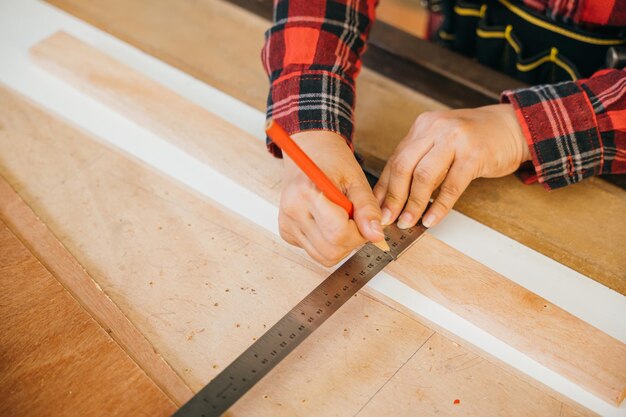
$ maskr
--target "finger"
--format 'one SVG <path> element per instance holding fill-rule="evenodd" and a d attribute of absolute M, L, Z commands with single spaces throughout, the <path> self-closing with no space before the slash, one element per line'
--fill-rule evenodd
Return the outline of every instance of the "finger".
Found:
<path fill-rule="evenodd" d="M 288 243 L 294 246 L 299 246 L 298 241 L 296 237 L 297 228 L 294 221 L 282 208 L 279 212 L 278 221 L 279 229 L 279 233 L 282 239 Z"/>
<path fill-rule="evenodd" d="M 354 206 L 354 221 L 361 235 L 367 240 L 373 242 L 379 242 L 383 241 L 385 237 L 383 231 L 381 221 L 381 210 L 377 201 L 364 175 L 362 177 L 352 182 L 348 188 L 347 195 Z"/>
<path fill-rule="evenodd" d="M 298 242 L 298 246 L 305 250 L 309 256 L 317 262 L 327 267 L 333 266 L 336 262 L 332 262 L 321 254 L 314 245 L 309 238 L 302 230 L 297 230 L 295 238 Z"/>
<path fill-rule="evenodd" d="M 390 165 L 386 164 L 373 190 L 374 195 L 378 202 L 379 206 L 382 206 L 387 190 L 390 174 Z M 383 218 L 383 226 L 385 224 Z"/>
<path fill-rule="evenodd" d="M 459 163 L 454 163 L 442 184 L 438 195 L 424 217 L 422 222 L 427 227 L 432 227 L 439 223 L 450 211 L 460 196 L 469 185 L 473 178 L 471 171 Z"/>
<path fill-rule="evenodd" d="M 432 141 L 426 140 L 412 140 L 408 145 L 397 149 L 396 152 L 389 162 L 389 178 L 382 208 L 383 214 L 386 220 L 385 224 L 390 224 L 399 216 L 407 200 L 409 194 L 413 173 L 417 165 L 432 146 Z"/>
<path fill-rule="evenodd" d="M 288 214 L 281 211 L 279 214 L 279 229 L 281 237 L 286 241 L 294 246 L 301 248 L 306 251 L 308 255 L 316 261 L 326 266 L 329 266 L 335 263 L 331 263 L 331 259 L 321 253 L 317 248 L 319 242 L 316 243 L 303 229 L 308 230 L 309 235 L 314 234 L 310 232 L 315 228 L 315 223 L 311 214 L 307 211 L 300 211 L 297 219 Z"/>
<path fill-rule="evenodd" d="M 299 242 L 295 235 L 288 231 L 284 230 L 281 228 L 279 231 L 281 238 L 289 244 L 293 246 L 295 246 L 300 247 Z"/>
<path fill-rule="evenodd" d="M 321 192 L 314 198 L 310 200 L 309 209 L 314 219 L 313 226 L 317 229 L 325 241 L 331 244 L 352 249 L 366 242 L 359 232 L 355 222 L 350 220 L 344 209 L 328 200 Z M 307 235 L 312 234 L 312 230 L 303 230 Z M 301 223 L 311 225 L 311 223 L 304 221 Z"/>
<path fill-rule="evenodd" d="M 308 219 L 300 222 L 301 230 L 305 240 L 304 245 L 312 251 L 320 256 L 315 259 L 326 266 L 332 266 L 338 262 L 351 252 L 354 247 L 348 247 L 330 242 L 323 235 L 319 225 L 313 217 L 309 217 Z"/>
<path fill-rule="evenodd" d="M 408 228 L 414 226 L 423 213 L 434 190 L 442 183 L 450 166 L 453 162 L 454 158 L 454 150 L 450 147 L 444 145 L 435 146 L 427 153 L 416 167 L 412 177 L 411 191 L 404 209 L 398 220 L 398 228 Z"/>

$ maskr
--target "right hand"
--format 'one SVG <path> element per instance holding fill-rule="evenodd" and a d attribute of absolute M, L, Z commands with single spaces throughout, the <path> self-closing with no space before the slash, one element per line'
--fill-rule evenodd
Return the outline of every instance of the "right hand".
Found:
<path fill-rule="evenodd" d="M 338 134 L 328 131 L 306 131 L 292 135 L 293 139 L 339 189 L 343 191 L 354 206 L 354 220 L 350 219 L 344 209 L 328 200 L 296 165 L 285 154 L 284 159 L 284 176 L 279 213 L 279 227 L 281 237 L 290 244 L 303 248 L 313 259 L 328 267 L 336 264 L 353 250 L 368 241 L 378 242 L 384 239 L 381 223 L 381 212 L 377 202 L 362 170 L 344 139 Z"/>

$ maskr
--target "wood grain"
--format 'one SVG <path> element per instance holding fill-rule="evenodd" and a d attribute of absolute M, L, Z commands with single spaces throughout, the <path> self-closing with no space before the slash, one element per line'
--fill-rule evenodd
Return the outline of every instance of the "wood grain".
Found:
<path fill-rule="evenodd" d="M 395 262 L 386 267 L 389 273 L 491 334 L 565 377 L 613 404 L 620 404 L 626 393 L 626 345 L 522 287 L 503 277 L 430 236 L 426 235 Z"/>
<path fill-rule="evenodd" d="M 376 12 L 377 19 L 384 21 L 406 32 L 421 38 L 427 37 L 429 15 L 428 11 L 420 5 L 418 0 L 384 0 L 379 2 Z"/>
<path fill-rule="evenodd" d="M 221 0 L 202 1 L 182 0 L 173 3 L 167 0 L 105 1 L 47 0 L 53 4 L 188 73 L 263 111 L 268 83 L 260 65 L 259 54 L 263 41 L 263 33 L 270 23 Z M 496 180 L 476 180 L 456 204 L 456 209 L 467 215 L 625 295 L 626 291 L 626 259 L 613 242 L 626 241 L 626 217 L 615 214 L 626 212 L 626 192 L 595 178 L 554 192 L 546 192 L 540 185 L 526 186 L 512 176 Z M 442 109 L 442 105 L 365 68 L 359 77 L 356 117 L 356 148 L 385 160 L 406 133 L 416 116 L 424 111 Z M 221 48 L 225 44 L 236 44 L 238 48 Z"/>
<path fill-rule="evenodd" d="M 429 235 L 416 245 L 397 262 L 387 267 L 390 273 L 504 341 L 585 388 L 612 402 L 620 403 L 626 390 L 626 345 L 456 251 Z M 234 126 L 220 120 L 213 115 L 93 48 L 64 33 L 57 33 L 33 47 L 31 53 L 38 63 L 113 108 L 178 146 L 193 150 L 196 157 L 276 204 L 280 195 L 275 180 L 281 176 L 277 162 L 258 151 L 263 148 L 258 140 L 244 134 Z"/>
<path fill-rule="evenodd" d="M 488 401 L 492 396 L 497 397 L 511 388 L 498 379 L 498 374 L 493 372 L 495 366 L 474 353 L 469 352 L 458 345 L 451 344 L 439 334 L 434 334 L 410 359 L 398 372 L 395 378 L 383 387 L 377 396 L 358 413 L 356 417 L 376 417 L 384 415 L 431 415 L 446 416 L 471 415 L 496 416 L 508 415 L 497 402 Z M 522 414 L 515 414 L 515 417 L 521 416 L 560 415 L 561 405 L 554 402 L 531 391 L 525 391 L 511 395 L 503 394 L 520 403 L 509 405 L 516 410 L 522 410 Z M 488 400 L 478 405 L 474 400 L 478 391 Z M 484 392 L 476 381 L 487 382 L 490 388 Z M 586 412 L 577 410 L 575 414 L 579 417 L 587 416 Z M 442 384 L 431 384 L 432 380 L 442 381 Z"/>
<path fill-rule="evenodd" d="M 60 122 L 8 91 L 0 87 L 0 173 L 20 186 L 19 193 L 144 335 L 194 390 L 205 384 L 327 273 L 288 248 L 280 239 L 228 214 L 211 202 L 200 199 L 147 168 L 116 153 L 77 130 Z M 397 379 L 397 372 L 434 332 L 412 318 L 363 294 L 356 296 L 247 395 L 229 415 L 352 416 L 378 395 L 381 386 Z M 500 415 L 537 415 L 555 417 L 562 400 L 574 408 L 575 404 L 534 381 L 525 383 L 510 367 L 493 366 L 488 372 L 474 375 L 478 389 L 466 398 L 479 410 L 498 404 Z M 518 394 L 537 399 L 536 406 L 517 399 Z M 450 379 L 433 376 L 432 385 L 447 384 Z M 94 162 L 77 171 L 77 162 L 83 158 Z M 493 390 L 489 383 L 495 379 L 508 389 Z M 445 350 L 459 348 L 445 337 Z M 38 160 L 47 160 L 47 164 L 32 164 Z M 427 414 L 433 415 L 439 407 L 433 407 Z M 412 380 L 403 383 L 419 388 Z M 46 188 L 37 185 L 46 181 Z"/>
<path fill-rule="evenodd" d="M 171 399 L 175 404 L 181 405 L 192 397 L 192 392 L 182 380 L 154 350 L 144 336 L 132 325 L 121 311 L 92 279 L 84 269 L 31 210 L 4 179 L 0 176 L 0 215 L 11 228 L 36 256 L 39 260 L 82 305 L 103 328 Z"/>
<path fill-rule="evenodd" d="M 172 402 L 63 287 L 9 229 L 0 219 L 0 322 L 0 414 L 4 416 L 122 416 L 136 415 L 169 416 L 176 408 Z"/>

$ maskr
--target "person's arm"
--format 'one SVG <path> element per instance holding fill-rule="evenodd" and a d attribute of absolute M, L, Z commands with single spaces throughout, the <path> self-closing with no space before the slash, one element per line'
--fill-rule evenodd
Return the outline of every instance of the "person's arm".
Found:
<path fill-rule="evenodd" d="M 289 134 L 310 130 L 324 130 L 338 133 L 351 145 L 353 130 L 353 114 L 355 102 L 355 80 L 361 68 L 361 56 L 365 49 L 368 35 L 375 16 L 375 7 L 377 0 L 334 1 L 320 0 L 278 0 L 275 4 L 273 25 L 266 33 L 266 39 L 262 52 L 262 61 L 270 82 L 270 88 L 267 105 L 267 117 L 276 120 Z M 281 156 L 281 151 L 268 140 L 268 148 L 273 155 Z"/>
<path fill-rule="evenodd" d="M 335 264 L 355 248 L 366 241 L 378 242 L 384 238 L 380 221 L 380 208 L 352 151 L 353 115 L 355 100 L 355 81 L 361 66 L 361 55 L 364 51 L 368 34 L 374 19 L 376 0 L 333 1 L 321 0 L 280 0 L 275 3 L 274 24 L 266 33 L 266 41 L 262 51 L 262 61 L 270 81 L 267 116 L 282 125 L 298 144 L 345 193 L 354 205 L 354 220 L 350 220 L 343 210 L 323 197 L 303 173 L 286 157 L 279 215 L 280 234 L 285 240 L 306 250 L 314 259 L 327 266 Z M 280 149 L 268 140 L 268 151 L 281 158 Z"/>
<path fill-rule="evenodd" d="M 417 119 L 407 137 L 401 142 L 388 162 L 374 191 L 382 207 L 382 224 L 388 224 L 397 218 L 399 227 L 411 227 L 424 215 L 423 222 L 427 227 L 435 226 L 450 210 L 473 179 L 480 177 L 500 177 L 517 171 L 522 163 L 532 160 L 534 167 L 527 181 L 538 180 L 548 189 L 561 187 L 601 173 L 626 173 L 626 71 L 603 70 L 589 79 L 552 85 L 545 85 L 504 92 L 502 96 L 503 104 L 478 108 L 424 113 Z M 439 192 L 430 208 L 424 213 L 430 197 L 438 187 Z"/>
<path fill-rule="evenodd" d="M 602 70 L 588 79 L 554 85 L 546 85 L 503 92 L 502 102 L 513 104 L 518 119 L 531 152 L 533 166 L 522 171 L 522 177 L 526 183 L 539 182 L 549 190 L 565 186 L 595 175 L 613 173 L 626 173 L 626 70 Z"/>

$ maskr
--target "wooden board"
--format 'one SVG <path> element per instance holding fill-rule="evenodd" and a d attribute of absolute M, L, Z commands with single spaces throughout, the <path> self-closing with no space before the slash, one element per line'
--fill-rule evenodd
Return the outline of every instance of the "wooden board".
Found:
<path fill-rule="evenodd" d="M 427 236 L 410 249 L 401 259 L 388 267 L 388 272 L 507 343 L 580 385 L 611 402 L 621 402 L 626 391 L 626 345 L 607 335 L 529 291 L 454 250 L 431 236 Z M 31 53 L 38 63 L 118 111 L 180 147 L 189 150 L 199 159 L 274 203 L 278 201 L 280 187 L 276 186 L 280 173 L 279 164 L 264 154 L 261 143 L 206 111 L 93 48 L 66 34 L 60 32 L 34 46 Z M 226 144 L 223 137 L 230 138 Z"/>
<path fill-rule="evenodd" d="M 136 415 L 169 416 L 176 408 L 173 403 L 62 286 L 0 219 L 0 322 L 0 416 L 123 416 Z"/>
<path fill-rule="evenodd" d="M 182 380 L 154 350 L 151 345 L 93 280 L 84 269 L 37 217 L 4 179 L 0 176 L 0 216 L 25 245 L 71 294 L 124 350 L 171 399 L 175 404 L 180 406 L 192 396 L 192 392 Z"/>
<path fill-rule="evenodd" d="M 415 36 L 422 38 L 426 37 L 428 29 L 428 24 L 429 14 L 427 10 L 419 4 L 419 0 L 384 0 L 379 2 L 376 12 L 377 19 L 384 21 Z"/>
<path fill-rule="evenodd" d="M 13 186 L 131 320 L 195 391 L 208 381 L 327 273 L 294 253 L 278 239 L 227 213 L 211 202 L 201 200 L 144 167 L 120 155 L 49 116 L 8 91 L 0 87 L 0 174 L 11 179 Z M 401 377 L 396 373 L 434 332 L 410 317 L 365 295 L 356 296 L 236 406 L 233 415 L 292 415 L 353 415 L 378 396 L 380 387 Z M 463 398 L 480 410 L 497 403 L 502 415 L 557 417 L 563 399 L 543 386 L 521 380 L 509 367 L 489 366 L 487 371 L 471 376 L 481 388 Z M 441 339 L 442 354 L 451 356 L 460 347 L 445 337 Z M 452 376 L 432 376 L 432 385 L 447 384 Z M 490 383 L 495 379 L 508 389 L 493 390 Z M 385 401 L 394 403 L 398 397 L 390 396 Z M 416 386 L 409 378 L 404 384 Z M 80 160 L 93 161 L 81 166 Z M 591 415 L 582 409 L 580 415 Z"/>
<path fill-rule="evenodd" d="M 123 40 L 259 109 L 264 110 L 267 81 L 260 64 L 259 55 L 267 22 L 221 0 L 203 1 L 181 0 L 173 4 L 166 0 L 137 0 L 130 3 L 122 0 L 95 1 L 85 2 L 77 0 L 48 0 L 53 4 L 118 37 Z M 626 211 L 626 192 L 597 179 L 591 179 L 565 189 L 547 193 L 540 185 L 525 186 L 516 177 L 511 176 L 496 180 L 475 180 L 456 206 L 459 211 L 578 271 L 619 292 L 626 295 L 626 259 L 613 242 L 626 240 L 626 217 L 614 215 Z M 423 111 L 444 108 L 439 104 L 365 68 L 359 78 L 356 118 L 356 148 L 385 160 L 405 134 L 415 117 Z M 224 43 L 237 44 L 238 48 L 221 48 Z M 164 23 L 169 29 L 163 32 Z"/>

